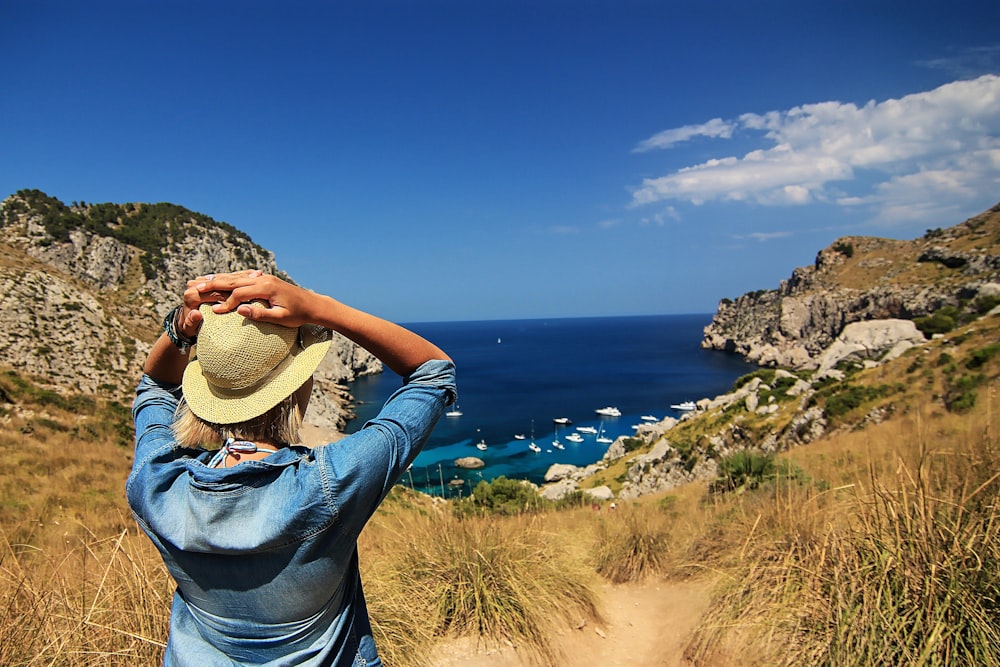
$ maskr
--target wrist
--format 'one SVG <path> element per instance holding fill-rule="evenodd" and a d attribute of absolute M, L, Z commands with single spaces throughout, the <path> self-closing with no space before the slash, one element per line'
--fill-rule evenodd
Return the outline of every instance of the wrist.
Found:
<path fill-rule="evenodd" d="M 192 346 L 196 344 L 198 335 L 190 336 L 185 335 L 178 324 L 178 317 L 183 313 L 184 305 L 179 305 L 170 310 L 165 316 L 163 322 L 163 327 L 165 332 L 173 344 L 183 354 L 187 354 Z"/>

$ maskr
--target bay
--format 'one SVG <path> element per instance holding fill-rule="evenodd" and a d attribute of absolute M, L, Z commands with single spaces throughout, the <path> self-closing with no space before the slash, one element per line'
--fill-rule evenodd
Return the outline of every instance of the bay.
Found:
<path fill-rule="evenodd" d="M 570 442 L 564 438 L 581 426 L 597 428 L 610 438 L 632 434 L 644 415 L 659 418 L 681 415 L 669 405 L 728 392 L 736 378 L 756 368 L 734 355 L 701 349 L 702 330 L 712 319 L 710 314 L 415 323 L 404 325 L 440 346 L 456 361 L 461 417 L 442 417 L 425 447 L 402 482 L 427 493 L 451 496 L 469 492 L 480 479 L 490 480 L 500 475 L 542 483 L 545 472 L 554 462 L 583 466 L 600 459 L 608 447 L 591 434 L 581 433 L 584 442 Z M 358 402 L 357 416 L 346 428 L 349 433 L 361 428 L 400 384 L 399 377 L 388 371 L 351 382 L 350 391 Z M 483 459 L 487 466 L 475 472 L 456 468 L 454 460 L 468 455 Z M 594 410 L 608 406 L 618 407 L 621 417 L 601 417 Z M 572 426 L 559 426 L 552 421 L 559 416 L 572 420 Z M 536 453 L 528 449 L 532 434 L 541 451 Z M 474 446 L 481 440 L 488 445 L 484 452 Z M 565 446 L 562 451 L 551 444 L 556 438 Z"/>

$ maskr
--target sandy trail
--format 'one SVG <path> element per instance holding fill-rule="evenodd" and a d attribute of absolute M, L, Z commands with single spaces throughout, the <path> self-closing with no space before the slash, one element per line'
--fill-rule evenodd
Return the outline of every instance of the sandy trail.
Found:
<path fill-rule="evenodd" d="M 556 642 L 563 655 L 563 662 L 552 667 L 682 667 L 691 664 L 683 659 L 683 647 L 709 603 L 711 583 L 705 580 L 675 582 L 651 581 L 641 584 L 605 585 L 600 588 L 601 608 L 607 625 L 599 628 L 590 623 L 579 629 L 568 629 L 560 633 Z M 479 667 L 524 667 L 530 663 L 523 662 L 512 647 L 477 647 L 475 640 L 467 639 L 447 643 L 441 647 L 437 667 L 457 667 L 467 665 Z"/>

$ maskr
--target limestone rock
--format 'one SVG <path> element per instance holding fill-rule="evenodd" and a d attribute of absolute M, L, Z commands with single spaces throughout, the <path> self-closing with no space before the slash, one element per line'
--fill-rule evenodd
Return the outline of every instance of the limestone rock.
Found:
<path fill-rule="evenodd" d="M 571 476 L 574 472 L 578 471 L 578 467 L 573 465 L 567 464 L 556 463 L 551 465 L 544 475 L 545 482 L 553 482 L 565 479 Z"/>
<path fill-rule="evenodd" d="M 455 460 L 454 465 L 459 468 L 464 469 L 479 469 L 485 467 L 485 463 L 482 459 L 472 456 L 467 457 L 462 457 Z"/>
<path fill-rule="evenodd" d="M 586 494 L 596 500 L 610 500 L 614 498 L 614 495 L 611 489 L 605 485 L 582 490 Z"/>
<path fill-rule="evenodd" d="M 845 360 L 854 360 L 858 361 L 883 359 L 887 354 L 891 358 L 895 358 L 914 345 L 926 341 L 923 335 L 911 320 L 889 319 L 849 323 L 833 343 L 823 353 L 818 360 L 819 372 L 825 372 Z"/>
<path fill-rule="evenodd" d="M 541 497 L 551 501 L 556 501 L 560 500 L 578 489 L 578 484 L 575 480 L 568 479 L 562 479 L 554 483 L 544 486 L 540 493 Z"/>

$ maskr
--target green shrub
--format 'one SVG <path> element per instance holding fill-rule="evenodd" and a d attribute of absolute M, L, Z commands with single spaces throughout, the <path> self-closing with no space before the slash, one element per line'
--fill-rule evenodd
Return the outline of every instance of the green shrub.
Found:
<path fill-rule="evenodd" d="M 743 375 L 735 380 L 732 387 L 732 391 L 738 390 L 756 378 L 760 378 L 761 382 L 769 385 L 774 379 L 775 373 L 775 369 L 766 368 L 762 368 Z"/>
<path fill-rule="evenodd" d="M 975 405 L 977 397 L 977 389 L 986 380 L 982 374 L 969 375 L 964 374 L 956 379 L 950 380 L 944 398 L 945 407 L 951 412 L 960 414 L 971 410 Z"/>
<path fill-rule="evenodd" d="M 834 244 L 832 249 L 848 258 L 852 257 L 854 253 L 854 247 L 852 243 L 846 242 L 841 241 Z"/>
<path fill-rule="evenodd" d="M 733 490 L 743 488 L 755 489 L 759 487 L 761 483 L 774 477 L 776 469 L 774 455 L 746 450 L 742 450 L 719 460 L 718 465 L 720 480 L 714 490 Z"/>
<path fill-rule="evenodd" d="M 935 334 L 942 334 L 953 330 L 956 324 L 953 318 L 941 313 L 935 313 L 929 316 L 914 319 L 914 322 L 917 327 L 924 335 L 929 337 Z"/>
<path fill-rule="evenodd" d="M 965 363 L 966 368 L 973 370 L 980 368 L 984 365 L 991 359 L 1000 353 L 1000 343 L 993 343 L 983 348 L 975 351 L 971 354 L 969 359 Z"/>
<path fill-rule="evenodd" d="M 872 386 L 854 385 L 843 385 L 827 397 L 824 414 L 828 419 L 833 420 L 844 415 L 863 404 L 886 396 L 898 391 L 900 387 L 885 385 Z"/>
<path fill-rule="evenodd" d="M 550 505 L 529 486 L 521 481 L 500 476 L 489 482 L 483 480 L 476 485 L 471 496 L 454 503 L 455 511 L 459 516 L 471 514 L 488 514 L 513 515 L 536 511 Z"/>

